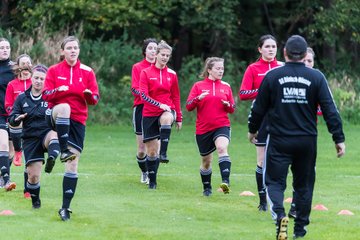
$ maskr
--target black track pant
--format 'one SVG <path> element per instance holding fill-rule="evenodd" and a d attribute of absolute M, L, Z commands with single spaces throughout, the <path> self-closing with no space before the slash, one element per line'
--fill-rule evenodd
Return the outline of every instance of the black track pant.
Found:
<path fill-rule="evenodd" d="M 283 137 L 271 135 L 266 149 L 266 157 L 264 166 L 265 178 L 265 184 L 267 189 L 272 216 L 275 220 L 286 216 L 283 204 L 284 198 L 284 192 L 286 188 L 286 182 L 289 166 L 292 165 L 293 177 L 293 185 L 295 193 L 295 200 L 297 216 L 295 220 L 295 227 L 301 228 L 309 224 L 309 217 L 311 209 L 312 200 L 315 177 L 315 169 L 317 142 L 316 136 L 287 136 Z"/>

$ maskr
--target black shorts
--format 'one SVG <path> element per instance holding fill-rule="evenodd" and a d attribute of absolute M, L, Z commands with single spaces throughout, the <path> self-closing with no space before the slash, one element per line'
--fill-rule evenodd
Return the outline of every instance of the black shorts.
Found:
<path fill-rule="evenodd" d="M 47 150 L 44 145 L 44 143 L 46 136 L 51 130 L 49 130 L 38 137 L 28 138 L 23 139 L 23 148 L 25 159 L 26 165 L 27 167 L 29 163 L 40 161 L 45 162 L 44 159 L 44 153 L 48 151 Z"/>
<path fill-rule="evenodd" d="M 70 119 L 70 128 L 69 133 L 68 144 L 77 150 L 81 153 L 83 149 L 84 145 L 85 133 L 85 125 L 79 122 Z M 45 118 L 48 124 L 48 126 L 50 126 L 52 130 L 56 131 L 55 123 L 53 118 L 52 115 L 52 109 L 47 109 L 46 113 Z"/>
<path fill-rule="evenodd" d="M 257 140 L 256 146 L 264 146 L 265 148 L 267 140 L 269 132 L 268 127 L 268 119 L 267 114 L 264 118 L 258 131 Z"/>
<path fill-rule="evenodd" d="M 215 141 L 218 137 L 225 137 L 229 139 L 230 142 L 231 136 L 231 131 L 230 127 L 222 127 L 200 135 L 196 135 L 196 141 L 198 146 L 199 152 L 201 156 L 205 156 L 210 154 L 216 150 Z"/>
<path fill-rule="evenodd" d="M 9 117 L 1 115 L 0 116 L 0 129 L 2 129 L 8 131 L 8 127 L 7 118 Z"/>
<path fill-rule="evenodd" d="M 144 143 L 150 141 L 154 139 L 160 139 L 160 116 L 150 117 L 143 117 L 142 122 L 143 141 Z M 174 110 L 171 111 L 174 120 L 174 122 L 176 118 L 176 114 Z"/>
<path fill-rule="evenodd" d="M 138 135 L 142 135 L 142 113 L 144 104 L 142 104 L 135 106 L 133 109 L 133 117 L 132 121 L 135 134 Z"/>

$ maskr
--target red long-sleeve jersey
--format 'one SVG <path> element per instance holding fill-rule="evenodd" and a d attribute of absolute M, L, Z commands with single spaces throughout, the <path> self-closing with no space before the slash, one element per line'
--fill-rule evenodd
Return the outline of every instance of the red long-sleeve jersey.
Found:
<path fill-rule="evenodd" d="M 220 80 L 216 80 L 214 81 L 207 78 L 203 80 L 196 82 L 193 86 L 189 94 L 186 105 L 187 110 L 190 111 L 197 109 L 196 130 L 196 134 L 203 134 L 221 127 L 230 127 L 230 121 L 227 113 L 233 113 L 235 109 L 234 99 L 231 88 L 229 84 Z M 199 100 L 198 96 L 205 91 L 210 93 L 201 100 Z M 230 106 L 224 105 L 221 100 L 229 101 Z"/>
<path fill-rule="evenodd" d="M 98 102 L 100 97 L 95 75 L 91 68 L 83 64 L 78 60 L 74 66 L 70 66 L 65 60 L 50 67 L 47 73 L 43 93 L 43 99 L 49 103 L 49 108 L 61 103 L 68 103 L 71 108 L 71 113 L 70 118 L 85 125 L 88 114 L 88 109 L 87 105 L 96 105 Z M 58 91 L 58 88 L 64 85 L 70 88 L 66 91 Z M 91 95 L 83 93 L 85 89 L 89 89 L 92 93 Z"/>
<path fill-rule="evenodd" d="M 249 65 L 246 70 L 243 77 L 239 93 L 239 96 L 241 100 L 251 100 L 255 99 L 258 93 L 258 90 L 262 81 L 264 77 L 268 71 L 274 68 L 282 65 L 275 59 L 272 61 L 265 61 L 264 59 L 260 58 L 258 61 Z"/>
<path fill-rule="evenodd" d="M 149 62 L 145 59 L 143 59 L 143 60 L 139 62 L 134 64 L 132 68 L 132 74 L 131 91 L 134 97 L 134 102 L 133 107 L 137 106 L 138 105 L 143 104 L 140 94 L 140 83 L 139 85 L 140 79 L 140 74 L 142 70 L 147 68 L 154 64 Z"/>
<path fill-rule="evenodd" d="M 14 103 L 16 99 L 19 94 L 24 92 L 31 86 L 32 82 L 31 83 L 31 78 L 25 80 L 21 80 L 17 78 L 13 79 L 15 80 L 10 81 L 8 85 L 7 85 L 5 97 L 5 108 L 7 113 L 10 114 L 13 108 Z"/>
<path fill-rule="evenodd" d="M 180 94 L 177 75 L 176 76 L 176 72 L 166 66 L 162 69 L 157 68 L 155 65 L 150 66 L 150 67 L 143 70 L 140 75 L 140 92 L 144 105 L 143 112 L 143 116 L 148 117 L 155 116 L 159 116 L 165 111 L 160 108 L 161 103 L 167 105 L 176 112 L 176 122 L 182 122 L 182 113 L 180 103 Z"/>

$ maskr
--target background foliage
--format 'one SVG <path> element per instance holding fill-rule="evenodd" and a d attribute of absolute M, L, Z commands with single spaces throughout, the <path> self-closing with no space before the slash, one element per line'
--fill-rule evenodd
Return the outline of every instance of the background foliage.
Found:
<path fill-rule="evenodd" d="M 282 48 L 287 38 L 294 33 L 303 35 L 316 52 L 316 67 L 322 70 L 327 76 L 342 115 L 348 121 L 360 123 L 360 115 L 357 110 L 360 105 L 359 95 L 360 75 L 359 59 L 360 33 L 360 2 L 356 0 L 303 0 L 299 1 L 283 0 L 254 0 L 250 1 L 230 0 L 164 0 L 150 1 L 140 0 L 134 1 L 112 0 L 62 0 L 56 1 L 36 0 L 1 0 L 1 11 L 0 35 L 11 40 L 13 58 L 24 52 L 29 53 L 35 61 L 51 65 L 58 61 L 59 51 L 59 43 L 65 35 L 74 34 L 81 39 L 81 61 L 95 69 L 103 98 L 98 107 L 94 108 L 90 116 L 90 121 L 106 124 L 117 122 L 130 122 L 132 96 L 129 89 L 131 76 L 131 66 L 141 59 L 141 43 L 144 38 L 153 37 L 165 40 L 175 47 L 170 65 L 178 72 L 183 104 L 194 81 L 200 80 L 197 76 L 201 70 L 204 59 L 209 56 L 220 56 L 226 58 L 226 72 L 224 80 L 230 83 L 236 97 L 245 67 L 258 58 L 257 41 L 261 35 L 270 33 L 278 39 L 278 59 L 283 61 Z M 246 119 L 249 103 L 241 102 L 233 118 L 243 123 Z M 185 121 L 190 120 L 193 115 L 185 114 Z"/>

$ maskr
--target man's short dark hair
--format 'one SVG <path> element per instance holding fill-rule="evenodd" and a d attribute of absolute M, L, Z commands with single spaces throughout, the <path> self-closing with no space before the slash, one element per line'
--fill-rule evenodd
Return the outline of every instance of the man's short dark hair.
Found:
<path fill-rule="evenodd" d="M 298 35 L 292 35 L 287 41 L 285 45 L 285 49 L 288 57 L 290 60 L 294 60 L 297 61 L 302 59 L 305 57 L 307 50 L 307 46 L 308 46 L 306 41 L 302 36 Z"/>

